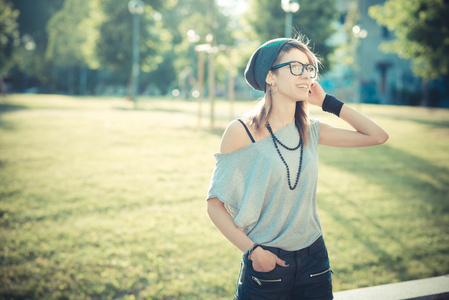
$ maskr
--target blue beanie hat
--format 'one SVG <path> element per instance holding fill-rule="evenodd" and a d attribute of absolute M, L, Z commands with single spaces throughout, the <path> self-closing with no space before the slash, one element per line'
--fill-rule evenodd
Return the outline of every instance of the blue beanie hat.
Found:
<path fill-rule="evenodd" d="M 292 39 L 286 38 L 277 38 L 279 39 L 274 39 L 267 42 L 258 48 L 253 54 L 248 62 L 244 73 L 247 83 L 256 90 L 262 91 L 266 92 L 266 85 L 265 80 L 268 73 L 276 57 L 284 45 Z"/>

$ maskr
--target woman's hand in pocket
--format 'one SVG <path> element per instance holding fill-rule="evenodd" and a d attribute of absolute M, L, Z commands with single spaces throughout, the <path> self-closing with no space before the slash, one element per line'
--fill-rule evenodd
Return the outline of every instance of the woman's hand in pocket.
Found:
<path fill-rule="evenodd" d="M 277 265 L 284 267 L 288 267 L 288 264 L 277 256 L 269 251 L 265 250 L 261 247 L 257 247 L 251 254 L 249 259 L 253 262 L 253 269 L 258 272 L 269 272 L 273 270 L 276 266 Z"/>

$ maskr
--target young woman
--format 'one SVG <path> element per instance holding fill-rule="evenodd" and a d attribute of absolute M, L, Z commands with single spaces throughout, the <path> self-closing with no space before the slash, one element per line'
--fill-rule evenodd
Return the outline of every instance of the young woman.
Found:
<path fill-rule="evenodd" d="M 248 63 L 245 72 L 245 78 L 250 86 L 265 93 L 256 110 L 245 117 L 231 122 L 223 135 L 219 153 L 215 153 L 216 163 L 207 198 L 209 217 L 226 238 L 244 253 L 236 291 L 234 299 L 332 299 L 331 270 L 316 205 L 316 192 L 318 169 L 318 144 L 339 147 L 359 147 L 377 145 L 387 142 L 388 134 L 372 121 L 335 98 L 326 94 L 316 79 L 319 61 L 306 44 L 296 39 L 276 39 L 267 42 L 254 52 Z M 308 117 L 307 104 L 316 105 L 346 121 L 354 130 L 337 128 Z"/>

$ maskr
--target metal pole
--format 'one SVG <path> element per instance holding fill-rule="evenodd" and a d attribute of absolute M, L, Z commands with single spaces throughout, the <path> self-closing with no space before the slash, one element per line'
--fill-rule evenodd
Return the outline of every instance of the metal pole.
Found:
<path fill-rule="evenodd" d="M 198 84 L 199 82 L 198 88 L 199 92 L 198 103 L 198 125 L 199 129 L 201 127 L 202 109 L 203 94 L 204 88 L 204 52 L 198 52 Z"/>
<path fill-rule="evenodd" d="M 232 120 L 234 117 L 234 107 L 235 93 L 234 88 L 235 90 L 234 73 L 234 68 L 232 62 L 232 50 L 230 49 L 228 50 L 229 64 L 229 80 L 228 93 L 230 104 L 230 119 Z"/>
<path fill-rule="evenodd" d="M 291 38 L 292 36 L 292 30 L 293 16 L 292 12 L 287 12 L 286 14 L 285 31 L 285 37 L 287 38 Z"/>
<path fill-rule="evenodd" d="M 87 79 L 87 68 L 84 64 L 80 66 L 80 95 L 86 95 Z"/>
<path fill-rule="evenodd" d="M 213 48 L 209 53 L 209 71 L 208 69 L 209 75 L 209 88 L 210 108 L 210 126 L 212 130 L 214 127 L 214 117 L 215 87 L 215 65 L 214 67 L 215 52 Z"/>
<path fill-rule="evenodd" d="M 132 98 L 136 109 L 137 107 L 137 98 L 139 86 L 139 35 L 140 17 L 138 14 L 134 14 L 133 17 L 133 55 L 132 76 L 132 80 L 133 84 L 132 89 Z"/>
<path fill-rule="evenodd" d="M 23 91 L 28 88 L 28 83 L 29 79 L 28 72 L 28 63 L 29 59 L 28 56 L 29 54 L 27 50 L 25 54 L 24 65 L 24 69 L 22 83 L 22 89 Z"/>

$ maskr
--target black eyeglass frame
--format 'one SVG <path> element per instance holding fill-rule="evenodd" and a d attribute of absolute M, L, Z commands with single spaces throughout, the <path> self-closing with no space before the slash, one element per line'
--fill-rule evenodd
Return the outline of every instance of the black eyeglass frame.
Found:
<path fill-rule="evenodd" d="M 276 65 L 271 67 L 270 70 L 274 70 L 288 65 L 290 66 L 290 70 L 292 75 L 297 76 L 301 76 L 304 72 L 304 71 L 308 66 L 312 66 L 314 70 L 314 73 L 312 74 L 308 71 L 312 79 L 316 77 L 317 75 L 317 68 L 312 64 L 304 64 L 298 61 L 291 61 L 289 62 L 288 62 Z M 292 67 L 292 63 L 299 63 L 302 67 L 300 74 L 297 74 L 293 73 Z"/>

